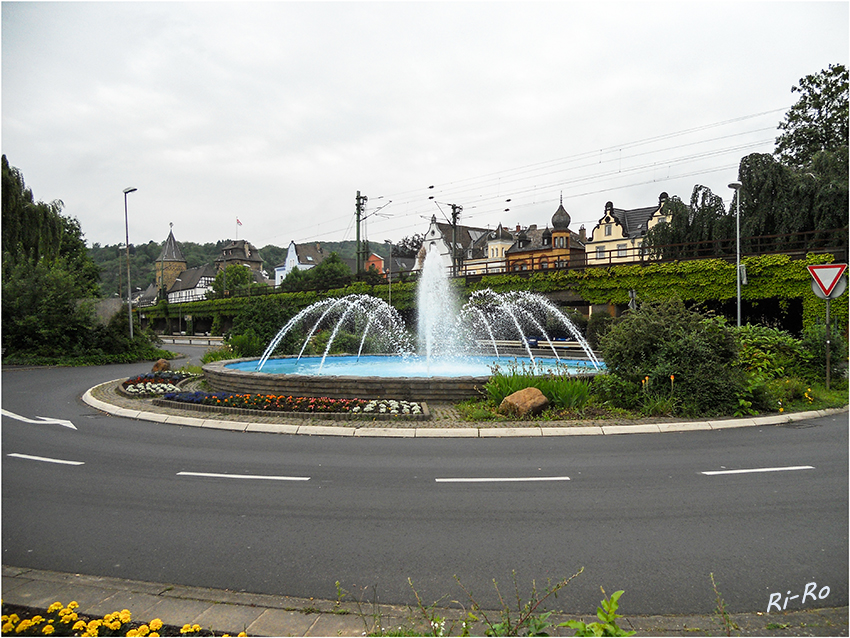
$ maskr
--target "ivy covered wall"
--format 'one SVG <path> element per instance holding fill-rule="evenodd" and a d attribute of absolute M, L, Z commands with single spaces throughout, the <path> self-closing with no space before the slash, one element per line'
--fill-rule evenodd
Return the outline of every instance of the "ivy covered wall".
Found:
<path fill-rule="evenodd" d="M 625 305 L 629 303 L 629 290 L 636 290 L 638 300 L 652 302 L 677 297 L 692 303 L 724 302 L 736 299 L 735 264 L 719 259 L 708 259 L 643 265 L 635 264 L 577 270 L 535 272 L 529 276 L 510 274 L 485 276 L 480 281 L 466 283 L 461 278 L 453 282 L 461 295 L 467 295 L 478 289 L 490 288 L 497 292 L 524 290 L 545 294 L 568 290 L 592 305 L 608 304 Z M 742 300 L 751 303 L 775 298 L 781 307 L 787 307 L 792 300 L 802 300 L 804 327 L 825 321 L 825 303 L 811 291 L 812 278 L 806 267 L 810 265 L 834 262 L 833 256 L 828 254 L 808 254 L 805 259 L 792 259 L 787 255 L 768 255 L 742 258 L 746 268 L 748 283 L 742 287 Z M 359 283 L 324 293 L 311 292 L 278 293 L 273 295 L 302 309 L 327 296 L 338 297 L 358 293 L 372 294 L 385 300 L 389 299 L 388 286 Z M 227 318 L 234 316 L 249 298 L 240 297 L 196 302 L 182 305 L 182 314 L 197 317 L 212 317 L 214 327 L 230 324 Z M 392 305 L 408 319 L 416 305 L 416 283 L 392 283 Z M 830 303 L 830 316 L 842 325 L 848 326 L 848 298 L 846 294 Z M 175 307 L 162 304 L 144 311 L 148 319 L 154 320 L 177 316 Z"/>

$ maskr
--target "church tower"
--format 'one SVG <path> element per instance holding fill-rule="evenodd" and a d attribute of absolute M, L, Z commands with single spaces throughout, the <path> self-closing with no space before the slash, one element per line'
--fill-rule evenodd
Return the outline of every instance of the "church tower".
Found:
<path fill-rule="evenodd" d="M 156 285 L 159 289 L 165 291 L 169 290 L 179 276 L 181 272 L 187 269 L 187 262 L 184 257 L 180 248 L 173 235 L 171 228 L 174 224 L 169 224 L 170 230 L 162 250 L 155 263 Z"/>

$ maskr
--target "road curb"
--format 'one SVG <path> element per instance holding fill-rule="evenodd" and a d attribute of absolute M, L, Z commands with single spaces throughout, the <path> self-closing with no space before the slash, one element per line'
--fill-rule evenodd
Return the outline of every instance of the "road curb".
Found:
<path fill-rule="evenodd" d="M 351 421 L 344 421 L 345 425 L 323 425 L 291 423 L 262 423 L 244 419 L 219 420 L 181 415 L 172 415 L 124 408 L 101 400 L 93 396 L 93 390 L 106 385 L 117 383 L 120 378 L 91 388 L 82 395 L 83 402 L 93 408 L 114 416 L 193 427 L 296 435 L 319 436 L 406 438 L 491 438 L 572 436 L 677 433 L 695 431 L 720 430 L 745 427 L 781 425 L 847 412 L 849 406 L 815 411 L 746 418 L 703 421 L 688 421 L 669 423 L 647 423 L 631 425 L 559 426 L 554 422 L 535 427 L 479 427 L 473 426 L 457 428 L 385 427 L 353 426 Z"/>

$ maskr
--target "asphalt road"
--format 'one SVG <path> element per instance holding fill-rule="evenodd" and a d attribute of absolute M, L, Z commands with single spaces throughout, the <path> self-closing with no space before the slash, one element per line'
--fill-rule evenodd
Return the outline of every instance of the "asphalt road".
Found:
<path fill-rule="evenodd" d="M 357 596 L 392 603 L 415 603 L 408 577 L 424 601 L 469 601 L 454 578 L 455 574 L 485 607 L 496 605 L 495 578 L 506 600 L 515 601 L 512 572 L 525 599 L 535 579 L 538 588 L 585 568 L 552 605 L 565 611 L 592 612 L 604 590 L 626 589 L 620 606 L 628 614 L 710 613 L 716 604 L 709 576 L 712 572 L 730 611 L 765 611 L 771 602 L 788 610 L 848 605 L 848 426 L 846 414 L 788 425 L 673 434 L 503 439 L 392 439 L 290 436 L 206 430 L 102 416 L 78 399 L 92 385 L 149 370 L 150 364 L 78 369 L 3 370 L 2 387 L 2 563 L 17 566 L 274 594 L 335 599 L 337 582 Z M 71 421 L 76 429 L 38 420 L 37 416 Z M 722 474 L 706 472 L 768 468 L 783 470 Z"/>

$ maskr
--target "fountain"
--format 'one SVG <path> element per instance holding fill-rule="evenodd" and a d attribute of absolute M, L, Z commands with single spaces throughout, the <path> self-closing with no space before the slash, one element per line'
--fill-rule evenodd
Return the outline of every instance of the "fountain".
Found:
<path fill-rule="evenodd" d="M 303 309 L 282 327 L 260 358 L 214 362 L 203 367 L 209 385 L 218 391 L 308 396 L 387 398 L 436 402 L 461 400 L 476 396 L 492 373 L 493 366 L 516 361 L 542 372 L 556 368 L 578 374 L 596 372 L 602 365 L 573 323 L 544 296 L 524 291 L 497 293 L 488 289 L 474 292 L 463 306 L 458 305 L 438 254 L 432 250 L 426 257 L 417 290 L 418 316 L 417 347 L 397 311 L 380 299 L 363 294 L 326 299 Z M 307 333 L 301 340 L 297 355 L 271 357 L 286 339 L 294 336 L 299 328 Z M 308 356 L 304 353 L 323 329 L 328 337 L 321 356 Z M 350 355 L 330 355 L 332 345 L 345 333 Z M 549 337 L 555 331 L 571 336 L 571 343 Z"/>

